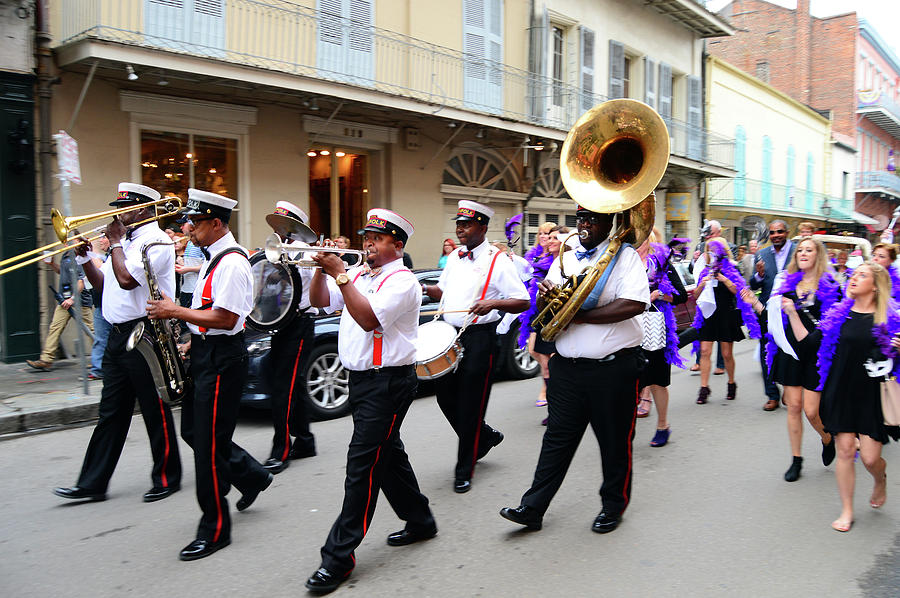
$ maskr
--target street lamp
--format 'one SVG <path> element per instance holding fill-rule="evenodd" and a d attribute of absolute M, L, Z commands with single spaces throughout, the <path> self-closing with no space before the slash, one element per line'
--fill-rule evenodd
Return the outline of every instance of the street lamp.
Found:
<path fill-rule="evenodd" d="M 829 225 L 830 227 L 829 219 L 832 209 L 830 205 L 827 197 L 825 197 L 822 203 L 821 209 L 823 214 L 825 217 L 826 228 L 826 233 L 830 232 L 829 231 Z"/>

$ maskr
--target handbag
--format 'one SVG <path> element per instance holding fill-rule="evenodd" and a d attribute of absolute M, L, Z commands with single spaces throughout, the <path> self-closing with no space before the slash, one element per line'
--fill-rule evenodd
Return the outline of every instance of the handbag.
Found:
<path fill-rule="evenodd" d="M 667 334 L 664 314 L 655 306 L 651 304 L 650 310 L 644 312 L 642 319 L 642 327 L 643 333 L 642 348 L 648 351 L 655 351 L 665 348 L 667 341 Z"/>
<path fill-rule="evenodd" d="M 881 402 L 884 424 L 890 426 L 896 426 L 900 425 L 900 385 L 894 377 L 881 383 Z"/>

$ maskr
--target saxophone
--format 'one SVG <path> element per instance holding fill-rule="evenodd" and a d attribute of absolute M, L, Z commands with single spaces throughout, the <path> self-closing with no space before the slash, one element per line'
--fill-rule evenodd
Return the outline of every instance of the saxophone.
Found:
<path fill-rule="evenodd" d="M 152 334 L 147 329 L 143 321 L 138 323 L 132 331 L 126 345 L 128 351 L 137 350 L 147 362 L 158 394 L 163 401 L 171 405 L 180 403 L 186 392 L 189 382 L 185 370 L 184 363 L 177 348 L 173 331 L 173 320 L 151 320 Z M 172 245 L 172 243 L 160 242 L 151 242 L 144 246 L 141 251 L 145 274 L 147 278 L 150 298 L 154 300 L 164 299 L 162 295 L 148 255 L 148 249 L 158 245 Z"/>

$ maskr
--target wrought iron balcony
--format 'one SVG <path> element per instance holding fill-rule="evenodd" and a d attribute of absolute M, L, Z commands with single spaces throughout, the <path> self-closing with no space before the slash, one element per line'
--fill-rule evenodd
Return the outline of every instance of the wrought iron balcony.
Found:
<path fill-rule="evenodd" d="M 895 138 L 900 140 L 900 106 L 883 91 L 879 92 L 867 91 L 857 91 L 858 102 L 857 113 L 866 117 Z"/>
<path fill-rule="evenodd" d="M 727 209 L 732 208 L 744 211 L 758 210 L 763 213 L 788 215 L 821 220 L 848 221 L 852 219 L 853 199 L 844 199 L 806 190 L 743 177 L 731 178 L 716 178 L 708 180 L 707 195 L 709 205 Z M 827 215 L 823 207 L 829 209 Z"/>
<path fill-rule="evenodd" d="M 900 176 L 890 172 L 878 171 L 872 172 L 861 172 L 857 173 L 855 190 L 862 193 L 867 192 L 884 193 L 892 195 L 897 199 L 900 199 Z"/>
<path fill-rule="evenodd" d="M 69 0 L 57 3 L 60 47 L 84 40 L 97 40 L 224 61 L 228 63 L 335 82 L 417 100 L 438 106 L 447 106 L 567 131 L 585 110 L 606 100 L 605 96 L 497 62 L 282 0 L 227 0 L 203 9 L 186 10 L 181 3 L 156 0 Z M 734 141 L 675 119 L 668 119 L 673 155 L 733 168 Z"/>

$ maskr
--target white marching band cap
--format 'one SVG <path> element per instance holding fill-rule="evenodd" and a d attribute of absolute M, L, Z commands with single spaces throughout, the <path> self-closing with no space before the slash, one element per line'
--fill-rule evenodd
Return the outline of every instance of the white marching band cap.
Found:
<path fill-rule="evenodd" d="M 452 219 L 460 221 L 475 220 L 482 224 L 487 224 L 489 220 L 493 217 L 495 211 L 489 207 L 483 204 L 469 200 L 460 200 L 458 203 L 458 208 L 456 216 Z"/>
<path fill-rule="evenodd" d="M 237 205 L 237 201 L 217 194 L 192 188 L 188 189 L 188 199 L 186 207 L 181 210 L 181 213 L 188 216 L 201 215 L 206 215 L 219 218 L 227 221 L 233 208 Z"/>
<path fill-rule="evenodd" d="M 133 203 L 142 203 L 155 201 L 161 198 L 160 193 L 149 187 L 139 184 L 123 182 L 118 185 L 118 194 L 116 200 L 108 205 L 115 207 Z"/>
<path fill-rule="evenodd" d="M 392 235 L 405 244 L 414 232 L 414 226 L 406 219 L 397 213 L 387 209 L 381 208 L 375 208 L 368 211 L 366 224 L 358 233 L 362 235 L 367 231 L 388 233 Z"/>
<path fill-rule="evenodd" d="M 308 226 L 309 218 L 307 214 L 300 208 L 292 203 L 285 201 L 277 201 L 274 213 L 266 215 L 266 221 L 274 231 L 283 237 L 289 237 L 293 239 L 307 243 L 311 243 L 315 241 L 317 237 L 314 231 Z"/>

